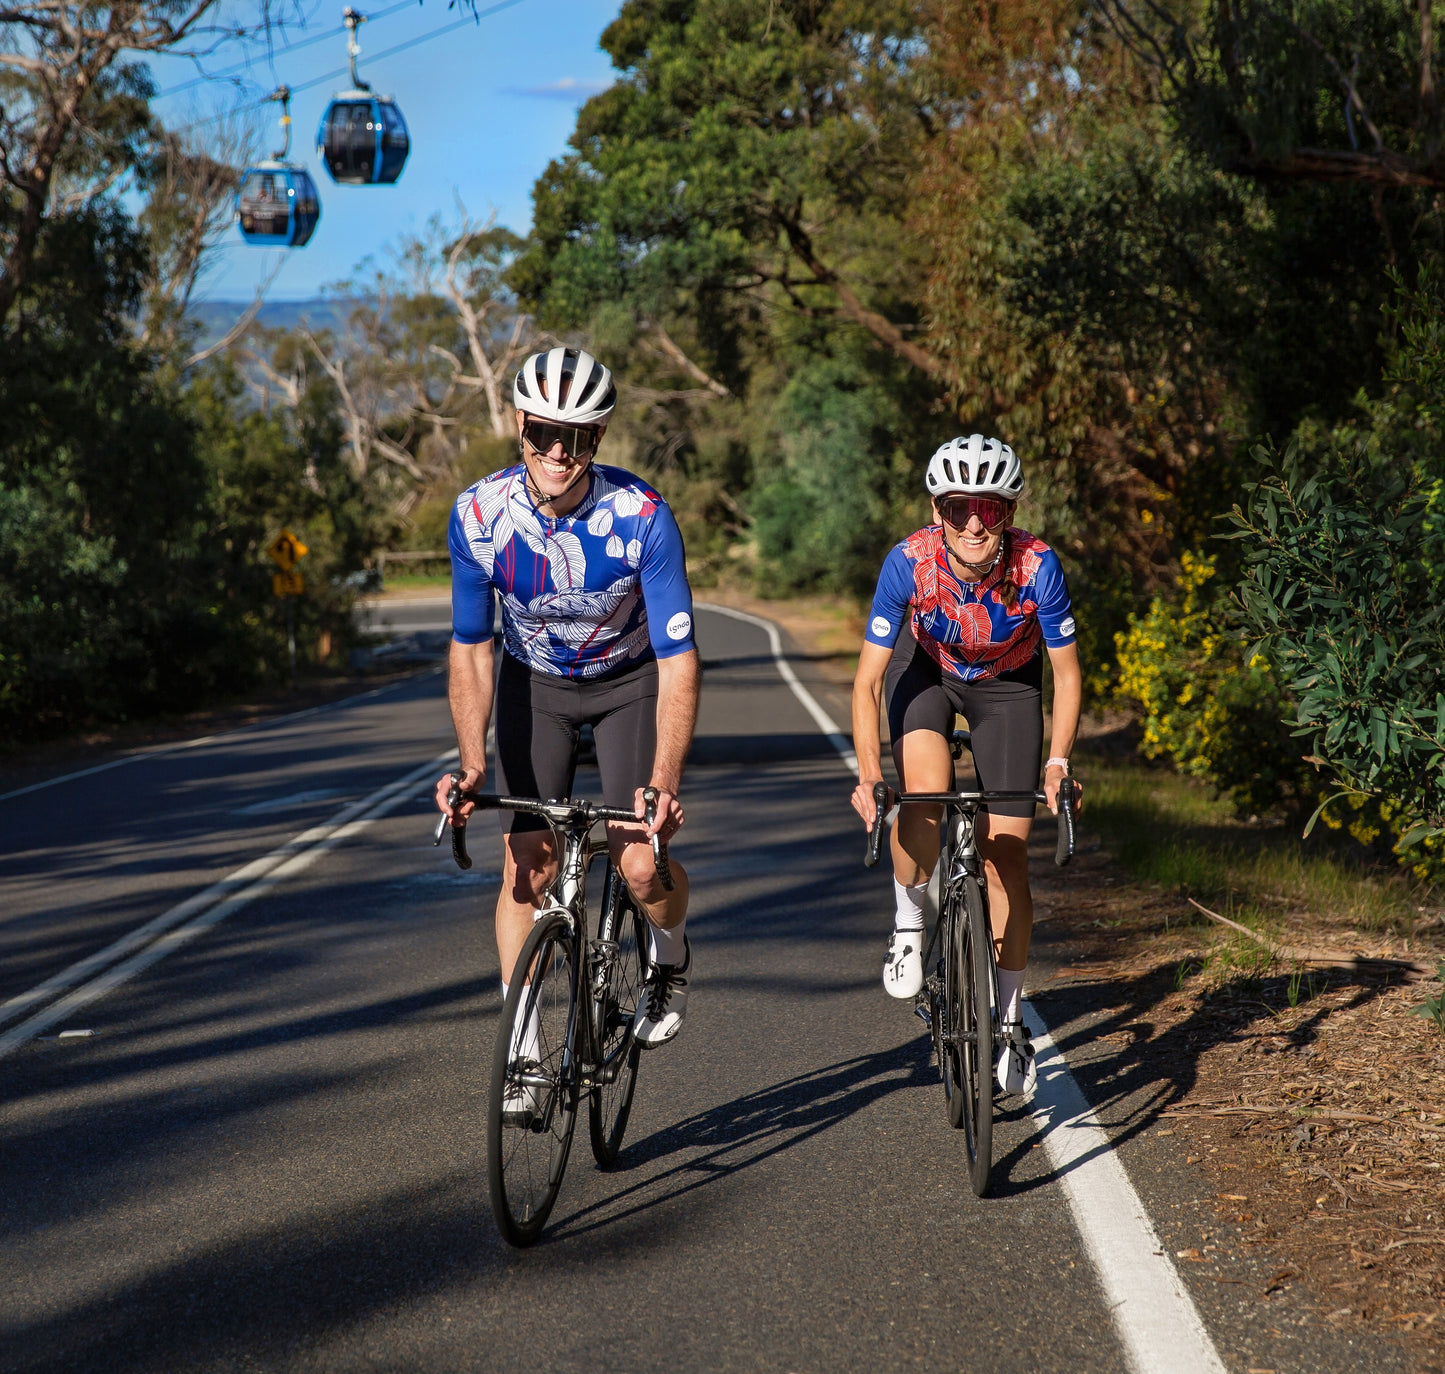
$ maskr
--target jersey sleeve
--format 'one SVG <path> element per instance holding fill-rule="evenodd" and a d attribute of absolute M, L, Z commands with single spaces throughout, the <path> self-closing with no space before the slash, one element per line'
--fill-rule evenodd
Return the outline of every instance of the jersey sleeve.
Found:
<path fill-rule="evenodd" d="M 683 541 L 674 517 L 667 504 L 660 499 L 643 536 L 639 573 L 651 645 L 657 658 L 666 658 L 694 649 L 692 596 L 687 577 Z"/>
<path fill-rule="evenodd" d="M 893 647 L 900 631 L 909 616 L 909 609 L 916 585 L 911 564 L 900 544 L 889 552 L 883 565 L 873 600 L 865 633 L 865 641 L 888 649 Z"/>
<path fill-rule="evenodd" d="M 1050 549 L 1043 553 L 1035 584 L 1037 616 L 1045 645 L 1051 648 L 1065 647 L 1075 642 L 1076 628 L 1070 599 L 1062 567 L 1055 552 Z"/>
<path fill-rule="evenodd" d="M 492 639 L 494 625 L 494 602 L 491 578 L 476 558 L 467 536 L 462 512 L 472 499 L 469 491 L 453 510 L 449 526 L 448 539 L 452 571 L 452 606 L 453 640 L 463 644 L 476 644 Z"/>

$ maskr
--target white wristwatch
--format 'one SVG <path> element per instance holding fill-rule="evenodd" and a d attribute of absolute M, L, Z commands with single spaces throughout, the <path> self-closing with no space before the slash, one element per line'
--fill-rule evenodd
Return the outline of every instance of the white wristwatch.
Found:
<path fill-rule="evenodd" d="M 1046 760 L 1045 769 L 1054 766 L 1058 766 L 1062 768 L 1067 776 L 1070 772 L 1070 765 L 1068 757 L 1051 757 Z"/>

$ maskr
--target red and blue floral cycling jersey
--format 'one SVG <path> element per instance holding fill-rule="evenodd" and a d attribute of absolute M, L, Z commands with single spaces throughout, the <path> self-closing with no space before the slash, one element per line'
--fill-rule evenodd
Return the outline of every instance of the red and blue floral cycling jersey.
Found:
<path fill-rule="evenodd" d="M 1011 527 L 1007 533 L 1007 558 L 976 583 L 961 582 L 950 570 L 941 526 L 933 525 L 915 532 L 890 550 L 881 572 L 864 638 L 884 648 L 892 648 L 905 621 L 911 619 L 912 636 L 943 670 L 969 682 L 1024 668 L 1040 650 L 1040 642 L 1056 649 L 1075 642 L 1075 624 L 1063 572 L 1055 551 L 1026 531 Z M 1007 611 L 997 588 L 1008 573 L 1019 590 L 1015 611 Z"/>
<path fill-rule="evenodd" d="M 641 479 L 621 469 L 593 463 L 584 500 L 562 517 L 543 516 L 528 493 L 524 467 L 519 464 L 483 479 L 459 495 L 451 517 L 449 543 L 452 565 L 453 639 L 463 644 L 481 643 L 493 635 L 493 592 L 500 594 L 505 651 L 538 672 L 552 676 L 592 679 L 653 658 L 665 658 L 694 648 L 691 598 L 680 531 L 662 496 Z"/>

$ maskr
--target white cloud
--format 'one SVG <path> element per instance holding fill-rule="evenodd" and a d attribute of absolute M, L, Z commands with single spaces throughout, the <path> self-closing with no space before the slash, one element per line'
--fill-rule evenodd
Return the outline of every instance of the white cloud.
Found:
<path fill-rule="evenodd" d="M 604 82 L 584 81 L 568 76 L 540 86 L 524 88 L 508 88 L 506 93 L 510 95 L 552 100 L 560 100 L 579 103 L 606 89 L 609 83 Z"/>

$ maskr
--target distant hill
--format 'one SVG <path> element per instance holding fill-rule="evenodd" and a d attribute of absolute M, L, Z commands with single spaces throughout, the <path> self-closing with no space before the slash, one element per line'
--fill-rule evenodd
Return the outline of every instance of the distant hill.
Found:
<path fill-rule="evenodd" d="M 355 302 L 326 297 L 301 300 L 265 302 L 258 314 L 258 323 L 269 328 L 291 329 L 306 320 L 313 330 L 328 329 L 339 330 L 343 328 Z M 250 301 L 207 301 L 191 305 L 188 316 L 200 326 L 197 346 L 204 348 L 222 337 L 250 305 Z"/>

